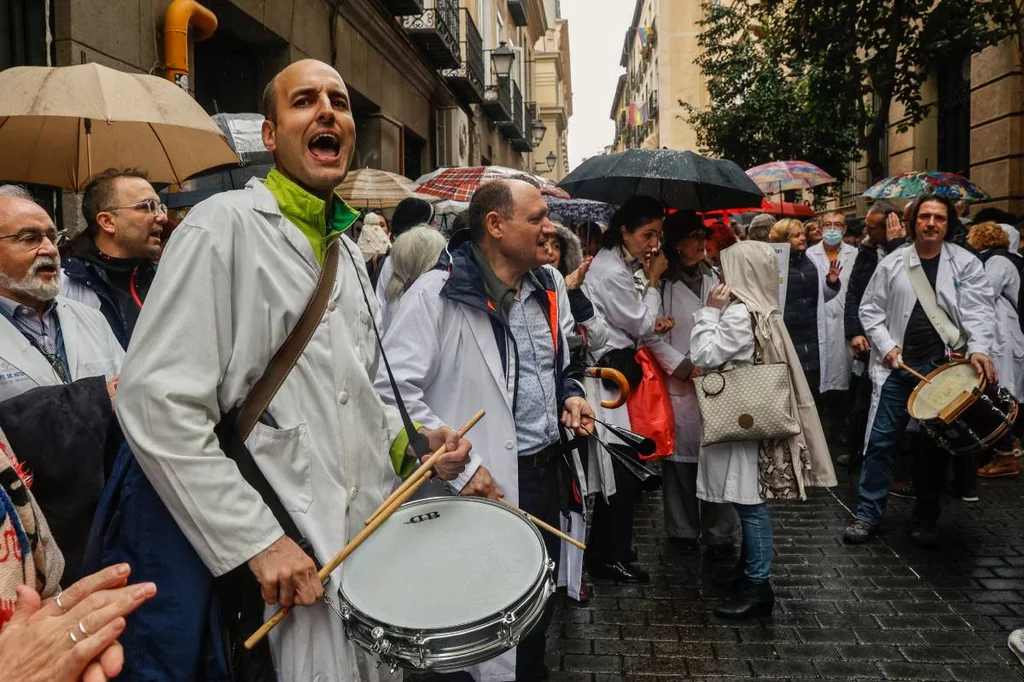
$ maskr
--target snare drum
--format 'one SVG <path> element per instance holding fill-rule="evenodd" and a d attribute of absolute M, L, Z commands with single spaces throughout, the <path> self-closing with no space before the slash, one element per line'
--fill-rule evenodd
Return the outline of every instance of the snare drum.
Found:
<path fill-rule="evenodd" d="M 490 659 L 516 646 L 539 620 L 554 589 L 553 568 L 538 530 L 524 517 L 501 504 L 481 498 L 449 497 L 420 500 L 403 505 L 341 565 L 340 610 L 347 636 L 394 671 L 398 667 L 452 672 Z"/>
<path fill-rule="evenodd" d="M 1007 390 L 995 383 L 990 382 L 967 361 L 956 361 L 939 367 L 933 371 L 915 388 L 908 401 L 908 412 L 937 444 L 955 455 L 969 455 L 979 453 L 993 446 L 1013 425 L 1018 409 L 1017 402 Z"/>

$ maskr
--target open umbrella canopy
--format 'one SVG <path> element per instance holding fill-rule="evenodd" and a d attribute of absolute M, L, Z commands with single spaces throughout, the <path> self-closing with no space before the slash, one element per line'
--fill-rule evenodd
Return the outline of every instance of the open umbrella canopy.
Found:
<path fill-rule="evenodd" d="M 439 169 L 418 179 L 418 192 L 449 200 L 468 202 L 481 184 L 498 179 L 518 179 L 529 183 L 539 188 L 542 194 L 547 195 L 567 197 L 562 190 L 545 179 L 528 172 L 499 166 L 471 166 Z"/>
<path fill-rule="evenodd" d="M 807 189 L 836 182 L 835 178 L 817 166 L 805 161 L 778 161 L 766 163 L 749 169 L 745 172 L 758 186 L 765 193 L 779 192 L 802 189 Z"/>
<path fill-rule="evenodd" d="M 239 163 L 220 128 L 193 98 L 171 82 L 155 76 L 126 73 L 92 63 L 65 67 L 13 67 L 0 73 L 0 180 L 43 184 L 80 191 L 92 175 L 111 167 L 145 167 L 152 182 L 178 184 L 193 175 L 217 166 Z"/>
<path fill-rule="evenodd" d="M 564 199 L 546 195 L 545 200 L 552 216 L 557 216 L 568 223 L 589 222 L 594 222 L 607 225 L 618 206 L 604 202 L 585 199 Z"/>
<path fill-rule="evenodd" d="M 417 193 L 415 183 L 406 177 L 375 169 L 357 169 L 349 172 L 335 192 L 353 208 L 364 210 L 376 210 L 394 208 L 403 200 L 410 197 L 417 197 L 431 202 L 436 201 L 436 197 Z"/>
<path fill-rule="evenodd" d="M 635 149 L 615 154 L 590 157 L 564 179 L 559 185 L 575 197 L 621 204 L 634 195 L 646 195 L 659 199 L 669 207 L 702 212 L 725 208 L 743 207 L 760 204 L 763 194 L 754 182 L 732 161 L 708 158 L 689 151 Z"/>
<path fill-rule="evenodd" d="M 933 171 L 912 171 L 887 178 L 877 183 L 864 192 L 864 196 L 871 199 L 910 199 L 927 194 L 935 194 L 947 197 L 953 200 L 980 201 L 990 199 L 989 195 L 982 189 L 964 177 L 953 173 Z"/>

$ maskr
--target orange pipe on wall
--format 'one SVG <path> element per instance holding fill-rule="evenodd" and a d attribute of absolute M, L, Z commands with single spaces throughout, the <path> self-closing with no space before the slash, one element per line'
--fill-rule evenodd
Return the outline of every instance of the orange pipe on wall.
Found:
<path fill-rule="evenodd" d="M 188 58 L 188 33 L 190 24 L 195 27 L 194 38 L 198 42 L 207 39 L 213 35 L 217 28 L 218 20 L 214 13 L 194 0 L 173 0 L 165 13 L 164 34 L 164 51 L 165 77 L 187 91 L 189 87 L 188 78 L 189 71 Z"/>

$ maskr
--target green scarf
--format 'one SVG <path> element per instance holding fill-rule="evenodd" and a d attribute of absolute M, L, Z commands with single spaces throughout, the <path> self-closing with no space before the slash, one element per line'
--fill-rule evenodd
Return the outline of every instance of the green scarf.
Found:
<path fill-rule="evenodd" d="M 347 205 L 341 198 L 334 195 L 329 203 L 311 194 L 274 168 L 269 172 L 265 185 L 275 198 L 283 215 L 305 235 L 310 244 L 319 263 L 323 265 L 330 238 L 345 231 L 358 219 L 359 213 Z M 329 208 L 331 216 L 325 217 Z"/>

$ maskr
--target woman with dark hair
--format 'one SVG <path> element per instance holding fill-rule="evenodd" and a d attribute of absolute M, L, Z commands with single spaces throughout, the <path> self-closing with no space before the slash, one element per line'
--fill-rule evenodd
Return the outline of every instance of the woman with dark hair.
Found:
<path fill-rule="evenodd" d="M 701 444 L 702 428 L 693 379 L 701 374 L 690 360 L 690 341 L 695 315 L 705 304 L 709 294 L 720 281 L 705 261 L 705 246 L 712 232 L 693 211 L 678 211 L 664 221 L 664 253 L 669 263 L 661 287 L 662 313 L 676 320 L 676 326 L 668 332 L 662 342 L 652 345 L 652 349 L 668 375 L 668 385 L 675 421 L 675 451 L 661 465 L 664 486 L 663 499 L 666 535 L 684 552 L 693 553 L 699 550 L 698 538 L 707 548 L 709 557 L 718 560 L 732 555 L 732 540 L 738 530 L 738 517 L 731 505 L 699 501 L 697 497 L 698 459 Z M 672 364 L 681 353 L 686 359 L 685 369 L 678 371 Z"/>
<path fill-rule="evenodd" d="M 658 200 L 644 196 L 635 196 L 623 204 L 613 217 L 608 229 L 602 235 L 602 248 L 594 258 L 583 289 L 608 324 L 608 339 L 602 347 L 592 349 L 598 363 L 623 371 L 632 386 L 639 384 L 639 367 L 634 358 L 638 348 L 652 343 L 673 325 L 671 318 L 657 318 L 660 308 L 659 284 L 668 261 L 659 253 L 665 208 Z M 649 575 L 634 564 L 632 546 L 633 516 L 637 483 L 615 464 L 614 469 L 615 494 L 599 495 L 596 501 L 590 542 L 588 546 L 588 563 L 592 577 L 635 583 L 647 583 Z M 613 409 L 601 408 L 603 421 L 630 429 L 626 406 Z M 617 442 L 599 425 L 597 429 L 602 440 Z M 604 395 L 607 389 L 602 388 L 602 399 L 612 399 L 617 395 Z"/>

